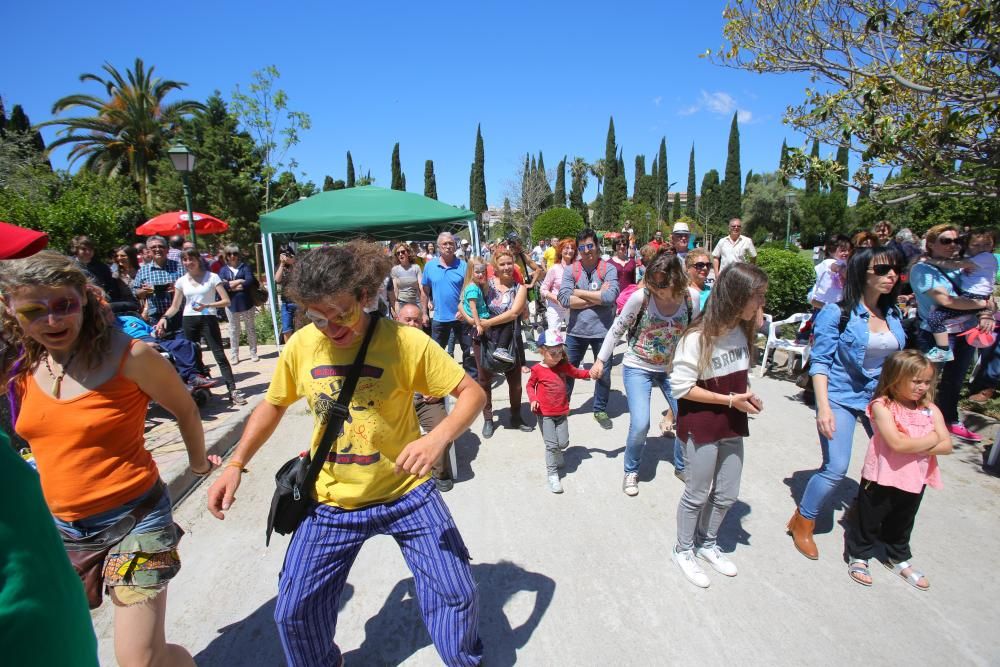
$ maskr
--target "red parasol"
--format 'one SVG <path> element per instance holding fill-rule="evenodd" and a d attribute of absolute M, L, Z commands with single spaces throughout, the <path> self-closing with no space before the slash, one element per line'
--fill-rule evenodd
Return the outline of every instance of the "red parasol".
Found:
<path fill-rule="evenodd" d="M 144 223 L 136 229 L 136 233 L 143 236 L 185 234 L 189 233 L 188 214 L 183 211 L 175 211 L 158 215 Z M 195 230 L 196 234 L 215 234 L 223 232 L 229 228 L 227 223 L 207 214 L 194 212 Z"/>
<path fill-rule="evenodd" d="M 46 233 L 20 227 L 0 221 L 0 259 L 12 259 L 28 257 L 45 248 L 48 242 L 48 237 Z"/>

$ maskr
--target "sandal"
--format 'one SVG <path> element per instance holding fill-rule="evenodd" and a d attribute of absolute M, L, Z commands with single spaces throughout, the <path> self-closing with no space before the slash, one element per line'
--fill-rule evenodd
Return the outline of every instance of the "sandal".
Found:
<path fill-rule="evenodd" d="M 867 587 L 872 586 L 872 579 L 868 560 L 859 558 L 851 558 L 849 562 L 848 574 L 851 579 L 857 583 Z M 865 581 L 859 578 L 859 576 L 864 576 L 868 577 L 869 581 Z"/>
<path fill-rule="evenodd" d="M 930 585 L 925 575 L 914 567 L 907 561 L 903 561 L 894 564 L 890 561 L 884 561 L 883 565 L 910 585 L 918 590 L 924 591 L 928 590 Z M 925 587 L 918 584 L 922 578 L 926 583 Z M 909 574 L 904 574 L 903 570 L 909 570 Z"/>

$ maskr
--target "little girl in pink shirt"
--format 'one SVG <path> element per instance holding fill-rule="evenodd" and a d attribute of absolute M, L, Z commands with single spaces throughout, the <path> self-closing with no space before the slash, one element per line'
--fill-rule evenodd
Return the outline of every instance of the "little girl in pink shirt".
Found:
<path fill-rule="evenodd" d="M 862 471 L 861 486 L 846 532 L 846 548 L 849 561 L 848 575 L 858 583 L 869 587 L 872 582 L 868 561 L 875 553 L 876 541 L 883 544 L 886 556 L 885 566 L 919 591 L 930 588 L 926 576 L 911 565 L 910 536 L 926 484 L 941 489 L 941 480 L 936 455 L 952 453 L 951 437 L 941 412 L 933 402 L 934 365 L 917 350 L 903 350 L 888 357 L 884 363 L 879 382 L 867 412 L 874 429 Z"/>

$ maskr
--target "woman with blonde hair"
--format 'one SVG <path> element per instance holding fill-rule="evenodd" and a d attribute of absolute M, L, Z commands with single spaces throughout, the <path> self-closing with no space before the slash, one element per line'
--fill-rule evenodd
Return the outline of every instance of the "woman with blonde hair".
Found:
<path fill-rule="evenodd" d="M 389 272 L 392 283 L 392 291 L 395 297 L 391 311 L 394 315 L 404 304 L 413 304 L 421 307 L 419 286 L 422 278 L 421 268 L 414 259 L 413 250 L 405 243 L 397 243 L 393 249 L 393 256 L 394 264 Z"/>
<path fill-rule="evenodd" d="M 115 655 L 121 666 L 154 664 L 195 665 L 189 653 L 183 647 L 165 642 L 166 586 L 181 568 L 177 546 L 183 531 L 173 522 L 170 499 L 151 454 L 144 448 L 144 428 L 148 403 L 152 399 L 176 416 L 193 474 L 205 477 L 220 460 L 206 455 L 200 413 L 173 367 L 150 347 L 113 328 L 111 313 L 99 288 L 93 284 L 75 261 L 46 250 L 29 258 L 0 262 L 0 292 L 3 296 L 2 326 L 20 353 L 13 366 L 5 371 L 5 381 L 18 406 L 14 430 L 32 446 L 44 496 L 66 543 L 84 541 L 112 527 L 133 526 L 105 557 L 103 586 L 115 604 Z"/>
<path fill-rule="evenodd" d="M 707 283 L 707 278 L 712 267 L 711 255 L 703 249 L 696 249 L 689 252 L 685 259 L 685 266 L 688 278 L 688 288 L 691 297 L 695 316 L 702 311 L 710 293 L 710 287 Z"/>

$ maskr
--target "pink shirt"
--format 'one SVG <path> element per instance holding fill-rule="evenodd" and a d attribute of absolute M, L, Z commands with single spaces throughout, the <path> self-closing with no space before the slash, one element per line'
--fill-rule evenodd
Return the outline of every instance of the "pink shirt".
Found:
<path fill-rule="evenodd" d="M 892 449 L 880 434 L 876 422 L 872 420 L 874 433 L 867 451 L 862 472 L 862 478 L 878 483 L 883 486 L 889 486 L 913 493 L 920 493 L 926 484 L 938 490 L 942 487 L 940 472 L 935 455 L 898 452 Z M 890 410 L 899 431 L 909 437 L 921 437 L 933 433 L 933 406 L 914 409 L 909 409 L 883 397 L 875 400 L 881 402 Z M 866 410 L 871 419 L 873 401 Z"/>

